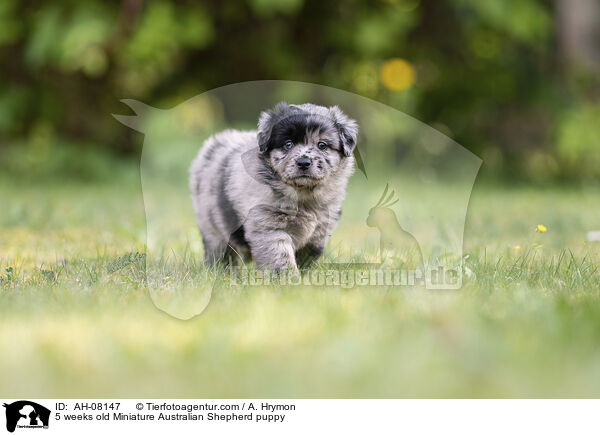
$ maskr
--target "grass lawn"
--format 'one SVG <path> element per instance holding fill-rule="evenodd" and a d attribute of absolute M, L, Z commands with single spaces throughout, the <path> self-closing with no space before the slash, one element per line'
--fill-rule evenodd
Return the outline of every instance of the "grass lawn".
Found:
<path fill-rule="evenodd" d="M 105 183 L 52 182 L 22 186 L 4 179 L 0 183 L 0 397 L 548 397 L 600 397 L 600 244 L 586 243 L 586 231 L 600 229 L 599 188 L 519 188 L 477 184 L 472 195 L 465 233 L 466 266 L 471 270 L 461 290 L 432 292 L 422 289 L 370 287 L 324 289 L 319 287 L 232 287 L 216 291 L 206 311 L 189 321 L 178 320 L 156 309 L 148 294 L 141 260 L 113 272 L 112 261 L 129 253 L 144 252 L 145 218 L 139 178 L 128 176 Z M 534 231 L 539 223 L 549 228 L 544 234 Z"/>

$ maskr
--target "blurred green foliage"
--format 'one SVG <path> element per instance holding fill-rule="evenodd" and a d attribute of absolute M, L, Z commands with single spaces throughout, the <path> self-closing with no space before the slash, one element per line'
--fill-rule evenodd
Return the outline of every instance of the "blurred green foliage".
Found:
<path fill-rule="evenodd" d="M 180 1 L 150 0 L 102 1 L 98 0 L 38 2 L 20 0 L 2 0 L 0 10 L 0 169 L 20 174 L 40 168 L 28 165 L 27 158 L 44 147 L 50 167 L 55 156 L 73 153 L 73 160 L 97 151 L 137 156 L 142 140 L 113 119 L 110 113 L 124 113 L 120 98 L 134 98 L 165 109 L 205 91 L 240 81 L 271 79 L 307 81 L 348 90 L 391 105 L 431 125 L 484 158 L 489 171 L 514 177 L 518 174 L 539 181 L 597 175 L 600 170 L 600 132 L 598 128 L 600 77 L 597 64 L 582 65 L 562 44 L 560 0 L 437 0 L 348 0 L 340 3 L 311 0 Z M 402 59 L 414 68 L 415 78 L 393 90 L 382 79 L 381 68 L 392 59 Z"/>

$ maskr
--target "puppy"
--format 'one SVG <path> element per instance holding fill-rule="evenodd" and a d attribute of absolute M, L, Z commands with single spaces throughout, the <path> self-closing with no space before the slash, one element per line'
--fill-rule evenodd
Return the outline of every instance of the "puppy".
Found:
<path fill-rule="evenodd" d="M 298 268 L 306 267 L 321 256 L 328 240 L 339 220 L 348 179 L 354 172 L 354 152 L 359 126 L 336 106 L 326 107 L 311 104 L 291 105 L 280 101 L 273 109 L 261 113 L 257 131 L 226 130 L 207 139 L 190 167 L 190 189 L 197 221 L 204 243 L 206 264 L 212 265 L 223 260 L 232 261 L 253 259 L 261 269 L 298 274 Z"/>

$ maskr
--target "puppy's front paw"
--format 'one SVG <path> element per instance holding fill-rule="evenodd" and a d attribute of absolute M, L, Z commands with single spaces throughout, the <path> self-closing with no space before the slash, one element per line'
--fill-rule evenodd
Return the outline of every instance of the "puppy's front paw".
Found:
<path fill-rule="evenodd" d="M 275 265 L 269 269 L 275 274 L 282 276 L 288 276 L 292 278 L 296 278 L 299 277 L 299 270 L 296 264 L 291 264 L 290 263 L 283 265 Z"/>
<path fill-rule="evenodd" d="M 265 268 L 265 273 L 267 273 L 270 278 L 270 282 L 273 284 L 289 285 L 290 284 L 299 282 L 300 278 L 300 274 L 297 267 L 283 267 L 275 268 L 277 267 Z"/>

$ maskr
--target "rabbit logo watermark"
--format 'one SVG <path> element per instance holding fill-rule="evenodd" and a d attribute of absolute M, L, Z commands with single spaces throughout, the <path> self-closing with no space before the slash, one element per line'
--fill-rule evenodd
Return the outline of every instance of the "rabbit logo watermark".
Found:
<path fill-rule="evenodd" d="M 145 135 L 140 169 L 147 228 L 145 268 L 148 290 L 157 307 L 179 318 L 191 318 L 205 309 L 214 291 L 228 287 L 234 278 L 242 283 L 255 282 L 253 257 L 240 250 L 247 230 L 243 225 L 254 207 L 271 207 L 276 215 L 278 210 L 293 224 L 301 220 L 308 222 L 302 196 L 278 205 L 257 203 L 231 215 L 231 231 L 224 241 L 228 261 L 205 263 L 204 242 L 198 231 L 195 211 L 206 211 L 206 222 L 221 225 L 211 211 L 214 205 L 225 211 L 241 199 L 229 193 L 213 204 L 199 202 L 192 205 L 189 172 L 191 164 L 205 140 L 223 130 L 236 129 L 240 134 L 227 136 L 229 140 L 256 141 L 256 147 L 236 156 L 241 162 L 222 162 L 213 166 L 224 169 L 193 179 L 204 188 L 217 190 L 243 179 L 255 184 L 257 194 L 270 186 L 259 181 L 270 174 L 257 174 L 255 154 L 260 153 L 257 127 L 259 114 L 283 101 L 291 107 L 338 107 L 359 126 L 354 149 L 341 148 L 335 153 L 353 153 L 356 169 L 349 179 L 341 209 L 329 216 L 337 225 L 328 230 L 326 247 L 315 246 L 306 254 L 323 256 L 308 268 L 298 264 L 299 272 L 288 277 L 301 285 L 320 283 L 324 286 L 362 285 L 366 282 L 392 286 L 421 286 L 428 289 L 459 289 L 462 284 L 463 235 L 469 199 L 481 162 L 479 158 L 437 130 L 393 108 L 357 95 L 328 87 L 306 83 L 283 81 L 259 81 L 230 85 L 201 94 L 169 110 L 160 110 L 132 100 L 123 100 L 136 115 L 114 115 L 118 120 Z M 329 144 L 314 140 L 313 158 Z M 215 146 L 216 151 L 203 153 L 203 158 L 218 159 L 222 157 Z M 277 270 L 277 276 L 268 277 L 267 283 L 286 275 Z M 320 221 L 327 221 L 327 215 L 321 214 Z M 315 165 L 328 163 L 317 159 Z"/>

